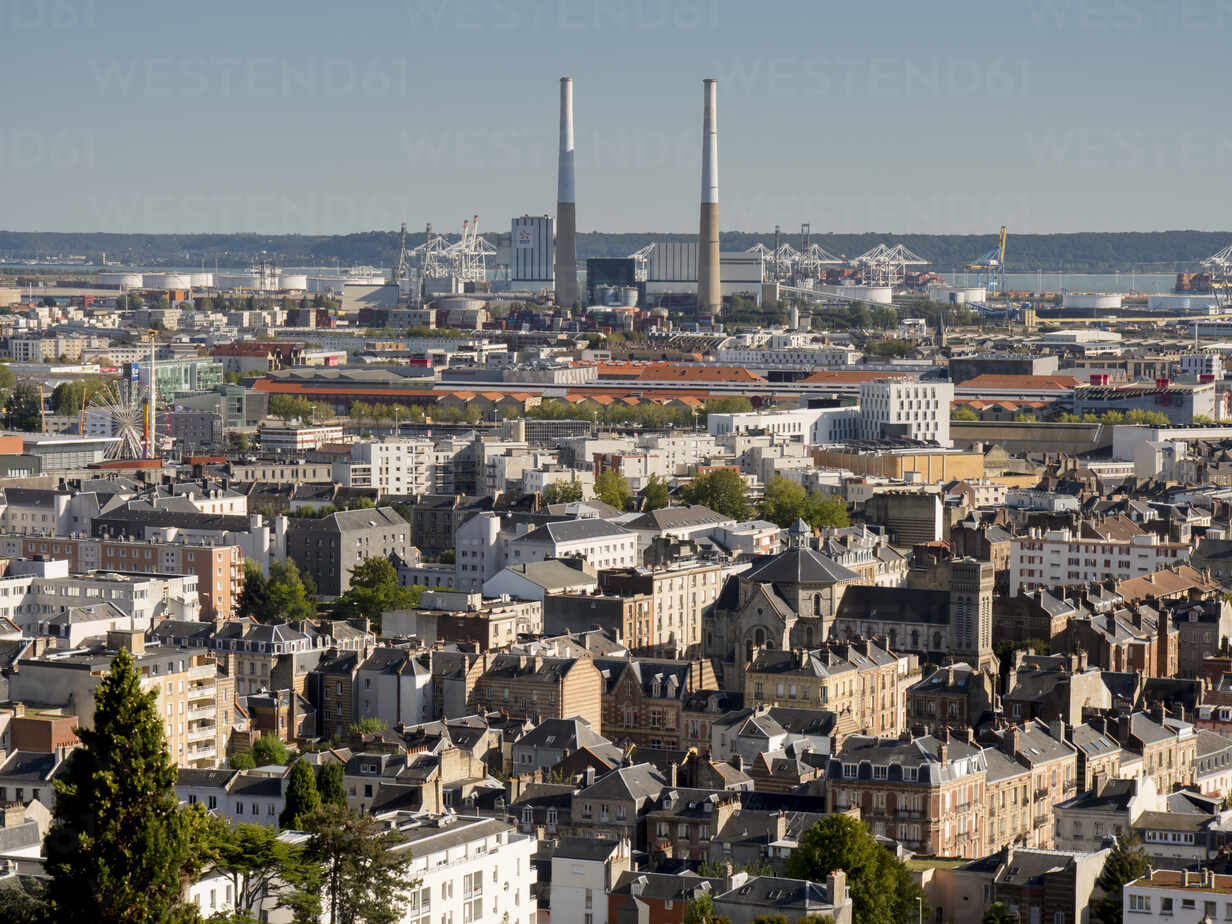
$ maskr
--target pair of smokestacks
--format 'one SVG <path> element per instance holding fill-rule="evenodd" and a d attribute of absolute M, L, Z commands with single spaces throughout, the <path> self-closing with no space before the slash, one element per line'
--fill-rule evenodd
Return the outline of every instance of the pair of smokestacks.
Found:
<path fill-rule="evenodd" d="M 701 192 L 697 273 L 699 318 L 716 319 L 721 309 L 718 204 L 717 80 L 704 80 L 704 95 Z M 574 175 L 573 88 L 572 78 L 561 78 L 560 105 L 560 140 L 558 166 L 558 195 L 554 274 L 556 303 L 560 306 L 574 306 L 579 301 L 576 266 L 576 205 Z"/>

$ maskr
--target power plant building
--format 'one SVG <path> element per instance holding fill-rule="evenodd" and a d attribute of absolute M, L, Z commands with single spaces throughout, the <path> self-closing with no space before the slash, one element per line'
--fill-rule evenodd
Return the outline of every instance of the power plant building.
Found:
<path fill-rule="evenodd" d="M 648 261 L 646 292 L 648 297 L 664 294 L 697 294 L 698 288 L 699 249 L 697 241 L 670 241 L 657 243 Z M 730 252 L 719 254 L 720 294 L 725 297 L 739 295 L 760 300 L 764 276 L 764 266 L 760 255 L 743 252 Z"/>
<path fill-rule="evenodd" d="M 542 290 L 554 290 L 554 268 L 553 219 L 548 216 L 523 216 L 513 219 L 511 227 L 510 258 L 510 289 L 517 291 L 536 292 Z"/>

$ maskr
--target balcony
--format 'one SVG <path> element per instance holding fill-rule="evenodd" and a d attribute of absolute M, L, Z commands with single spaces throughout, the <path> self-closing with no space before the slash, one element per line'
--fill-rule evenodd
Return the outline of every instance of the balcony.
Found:
<path fill-rule="evenodd" d="M 1050 788 L 1045 786 L 1046 787 L 1038 787 L 1034 792 L 1034 796 L 1036 800 L 1047 798 L 1051 792 Z"/>
<path fill-rule="evenodd" d="M 208 700 L 213 701 L 216 699 L 216 688 L 212 685 L 199 685 L 188 687 L 187 696 L 190 701 Z"/>
<path fill-rule="evenodd" d="M 216 740 L 217 732 L 217 728 L 212 725 L 200 727 L 190 727 L 187 732 L 187 739 L 189 742 L 200 741 L 212 741 Z"/>
<path fill-rule="evenodd" d="M 190 721 L 194 720 L 213 719 L 216 717 L 216 707 L 212 705 L 204 706 L 190 708 L 187 713 L 187 717 Z"/>
<path fill-rule="evenodd" d="M 1034 818 L 1033 825 L 1034 828 L 1041 828 L 1049 826 L 1051 823 L 1051 817 L 1048 815 L 1039 815 Z"/>

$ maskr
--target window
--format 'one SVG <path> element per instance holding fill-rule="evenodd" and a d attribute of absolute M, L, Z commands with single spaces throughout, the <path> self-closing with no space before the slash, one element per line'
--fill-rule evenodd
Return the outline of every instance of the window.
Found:
<path fill-rule="evenodd" d="M 873 780 L 886 780 L 888 777 L 888 766 L 884 765 L 873 765 Z"/>
<path fill-rule="evenodd" d="M 1130 912 L 1142 912 L 1151 913 L 1151 904 L 1150 897 L 1145 895 L 1131 893 L 1128 897 Z"/>
<path fill-rule="evenodd" d="M 857 777 L 857 765 L 853 764 L 843 763 L 843 774 L 844 778 L 853 779 Z"/>
<path fill-rule="evenodd" d="M 1169 897 L 1162 897 L 1161 900 L 1160 913 L 1164 915 L 1171 915 L 1173 912 L 1173 899 Z"/>

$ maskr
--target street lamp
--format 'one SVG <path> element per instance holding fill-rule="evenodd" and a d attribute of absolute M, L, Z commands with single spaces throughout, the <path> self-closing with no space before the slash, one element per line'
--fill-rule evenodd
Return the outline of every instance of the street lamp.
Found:
<path fill-rule="evenodd" d="M 923 924 L 923 917 L 922 896 L 917 896 L 918 913 L 919 919 L 919 924 Z"/>

